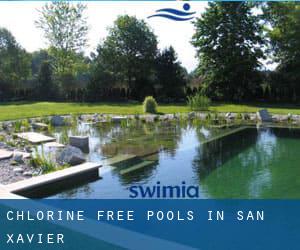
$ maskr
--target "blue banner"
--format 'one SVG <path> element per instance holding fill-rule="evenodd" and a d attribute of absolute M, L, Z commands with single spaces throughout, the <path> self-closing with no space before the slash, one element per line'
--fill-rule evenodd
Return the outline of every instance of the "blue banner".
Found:
<path fill-rule="evenodd" d="M 71 249 L 75 250 L 90 249 L 204 249 L 297 249 L 299 236 L 300 220 L 298 214 L 300 210 L 300 201 L 293 200 L 166 200 L 78 200 L 1 200 L 0 249 Z"/>

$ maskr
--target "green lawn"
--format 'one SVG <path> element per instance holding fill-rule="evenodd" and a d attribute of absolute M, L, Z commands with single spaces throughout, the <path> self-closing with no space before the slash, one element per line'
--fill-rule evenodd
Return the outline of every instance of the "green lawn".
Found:
<path fill-rule="evenodd" d="M 92 113 L 126 114 L 135 114 L 142 113 L 142 108 L 141 104 L 117 103 L 97 103 L 93 104 L 87 103 L 83 104 L 79 103 L 66 103 L 44 102 L 27 102 L 29 103 L 20 102 L 18 103 L 4 103 L 0 104 L 0 120 L 10 120 L 22 118 L 26 118 L 50 115 L 59 114 L 69 114 Z M 211 111 L 224 112 L 255 112 L 259 109 L 266 108 L 272 113 L 281 114 L 286 114 L 290 113 L 295 114 L 300 114 L 300 106 L 286 105 L 270 105 L 248 104 L 213 104 L 210 109 Z M 187 105 L 173 104 L 169 105 L 159 105 L 158 111 L 161 113 L 178 113 L 189 112 Z"/>

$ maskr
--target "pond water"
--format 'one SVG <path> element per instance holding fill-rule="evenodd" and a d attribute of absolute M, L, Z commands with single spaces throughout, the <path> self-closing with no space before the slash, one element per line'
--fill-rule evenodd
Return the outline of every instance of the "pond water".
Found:
<path fill-rule="evenodd" d="M 267 128 L 261 129 L 241 127 L 219 129 L 215 128 L 210 128 L 200 124 L 196 125 L 175 123 L 157 123 L 149 124 L 141 123 L 129 126 L 102 124 L 95 125 L 81 124 L 70 129 L 66 128 L 57 129 L 54 133 L 60 140 L 68 135 L 88 135 L 90 139 L 90 153 L 86 155 L 88 160 L 97 162 L 102 161 L 107 162 L 117 156 L 128 155 L 137 155 L 138 159 L 127 160 L 116 167 L 108 166 L 101 167 L 101 178 L 80 186 L 59 192 L 48 198 L 129 198 L 129 188 L 134 185 L 154 186 L 158 181 L 162 185 L 181 185 L 183 181 L 187 185 L 199 185 L 199 198 L 300 198 L 300 156 L 299 152 L 300 144 L 300 129 L 274 128 Z"/>

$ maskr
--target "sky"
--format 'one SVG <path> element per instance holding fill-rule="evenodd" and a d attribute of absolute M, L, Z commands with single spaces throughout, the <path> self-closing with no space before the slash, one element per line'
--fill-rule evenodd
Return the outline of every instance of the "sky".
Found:
<path fill-rule="evenodd" d="M 87 6 L 86 15 L 88 19 L 89 30 L 88 41 L 89 46 L 86 49 L 86 54 L 88 54 L 96 49 L 98 43 L 105 38 L 108 33 L 106 28 L 111 26 L 118 15 L 126 14 L 135 16 L 140 19 L 144 19 L 149 25 L 157 36 L 159 44 L 159 48 L 162 49 L 172 45 L 175 49 L 182 64 L 188 71 L 192 71 L 197 65 L 197 60 L 195 57 L 195 49 L 190 43 L 194 31 L 194 27 L 190 20 L 181 22 L 157 17 L 148 19 L 148 16 L 155 14 L 155 10 L 163 8 L 175 8 L 181 10 L 183 9 L 183 3 L 178 1 L 176 2 L 161 1 L 155 2 L 128 2 L 89 2 L 85 3 Z M 38 19 L 39 15 L 38 11 L 46 2 L 26 2 L 0 2 L 0 27 L 4 27 L 11 31 L 20 45 L 29 52 L 49 47 L 46 40 L 43 37 L 42 31 L 35 27 L 34 21 Z M 189 11 L 196 11 L 195 17 L 199 16 L 204 12 L 207 2 L 190 2 L 191 7 Z"/>

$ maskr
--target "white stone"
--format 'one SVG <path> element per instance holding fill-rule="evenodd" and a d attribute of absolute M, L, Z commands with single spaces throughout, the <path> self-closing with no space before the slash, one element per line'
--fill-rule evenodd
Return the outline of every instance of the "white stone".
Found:
<path fill-rule="evenodd" d="M 24 159 L 27 159 L 31 157 L 31 154 L 27 152 L 16 151 L 15 149 L 14 153 L 14 157 L 17 155 L 22 155 L 23 160 Z"/>
<path fill-rule="evenodd" d="M 24 170 L 20 167 L 17 167 L 13 169 L 13 172 L 18 174 L 19 173 L 23 173 Z"/>
<path fill-rule="evenodd" d="M 33 174 L 31 171 L 27 171 L 23 173 L 23 176 L 31 177 Z"/>
<path fill-rule="evenodd" d="M 111 119 L 111 121 L 115 123 L 119 123 L 123 120 L 127 120 L 127 118 L 122 116 L 113 116 Z"/>

